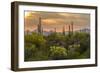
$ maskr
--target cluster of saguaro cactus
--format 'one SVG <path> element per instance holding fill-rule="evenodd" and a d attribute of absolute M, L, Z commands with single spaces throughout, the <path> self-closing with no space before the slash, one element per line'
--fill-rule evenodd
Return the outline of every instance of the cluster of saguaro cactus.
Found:
<path fill-rule="evenodd" d="M 38 33 L 41 34 L 43 33 L 43 30 L 41 21 L 42 21 L 41 17 L 39 17 L 38 29 Z M 68 27 L 69 36 L 72 32 L 73 35 L 73 22 L 71 22 L 71 23 Z M 66 35 L 65 34 L 65 29 L 66 29 L 64 25 L 62 28 L 62 34 Z M 57 29 L 55 27 L 54 30 L 55 34 L 57 31 Z"/>

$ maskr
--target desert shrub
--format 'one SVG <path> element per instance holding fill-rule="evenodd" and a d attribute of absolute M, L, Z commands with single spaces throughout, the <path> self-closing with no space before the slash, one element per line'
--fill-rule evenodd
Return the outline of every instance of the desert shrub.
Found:
<path fill-rule="evenodd" d="M 35 54 L 37 49 L 35 45 L 34 44 L 29 48 L 25 48 L 24 53 L 25 57 L 25 61 L 28 61 L 29 59 L 29 61 L 33 59 L 34 59 Z"/>
<path fill-rule="evenodd" d="M 72 44 L 74 45 L 69 45 L 68 50 L 68 54 L 67 58 L 70 59 L 75 59 L 79 58 L 80 54 L 80 44 Z"/>
<path fill-rule="evenodd" d="M 55 60 L 59 59 L 63 59 L 66 58 L 67 54 L 67 52 L 66 48 L 58 46 L 50 46 L 50 58 Z"/>
<path fill-rule="evenodd" d="M 79 58 L 84 58 L 82 59 L 86 58 L 90 58 L 90 49 L 88 47 L 87 50 L 85 52 L 81 54 Z"/>
<path fill-rule="evenodd" d="M 90 35 L 89 33 L 77 32 L 74 33 L 69 35 L 64 35 L 60 33 L 53 33 L 47 36 L 45 36 L 41 34 L 36 33 L 32 32 L 34 33 L 25 35 L 24 40 L 25 38 L 25 61 L 34 61 L 38 60 L 36 61 L 41 60 L 53 60 L 68 59 L 74 59 L 89 58 L 90 56 Z"/>
<path fill-rule="evenodd" d="M 43 49 L 45 47 L 46 41 L 43 35 L 37 34 L 38 33 L 33 33 L 30 35 L 25 35 L 25 47 L 29 47 L 33 44 L 35 44 L 35 45 L 39 50 L 39 48 Z"/>
<path fill-rule="evenodd" d="M 65 41 L 63 40 L 65 40 L 65 36 L 61 34 L 54 33 L 50 34 L 48 37 L 47 35 L 46 41 L 47 39 L 47 44 L 49 44 L 49 48 L 51 46 L 64 46 L 65 45 Z"/>

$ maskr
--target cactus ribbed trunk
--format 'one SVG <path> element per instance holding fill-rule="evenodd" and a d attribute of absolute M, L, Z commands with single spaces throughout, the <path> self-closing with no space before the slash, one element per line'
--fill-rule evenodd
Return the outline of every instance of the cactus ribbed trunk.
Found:
<path fill-rule="evenodd" d="M 39 17 L 39 21 L 38 28 L 38 33 L 41 34 L 42 34 L 42 28 L 41 21 L 41 17 Z"/>

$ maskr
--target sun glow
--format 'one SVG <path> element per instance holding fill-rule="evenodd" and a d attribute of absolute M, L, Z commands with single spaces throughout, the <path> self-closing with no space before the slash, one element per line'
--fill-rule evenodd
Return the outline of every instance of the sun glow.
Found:
<path fill-rule="evenodd" d="M 25 17 L 26 17 L 30 16 L 30 12 L 25 12 Z"/>

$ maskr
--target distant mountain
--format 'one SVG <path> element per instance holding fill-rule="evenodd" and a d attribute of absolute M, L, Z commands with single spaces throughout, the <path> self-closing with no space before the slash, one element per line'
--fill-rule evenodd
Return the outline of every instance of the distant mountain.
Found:
<path fill-rule="evenodd" d="M 77 32 L 83 32 L 90 33 L 90 29 L 88 28 L 84 28 L 82 29 L 74 31 Z"/>

